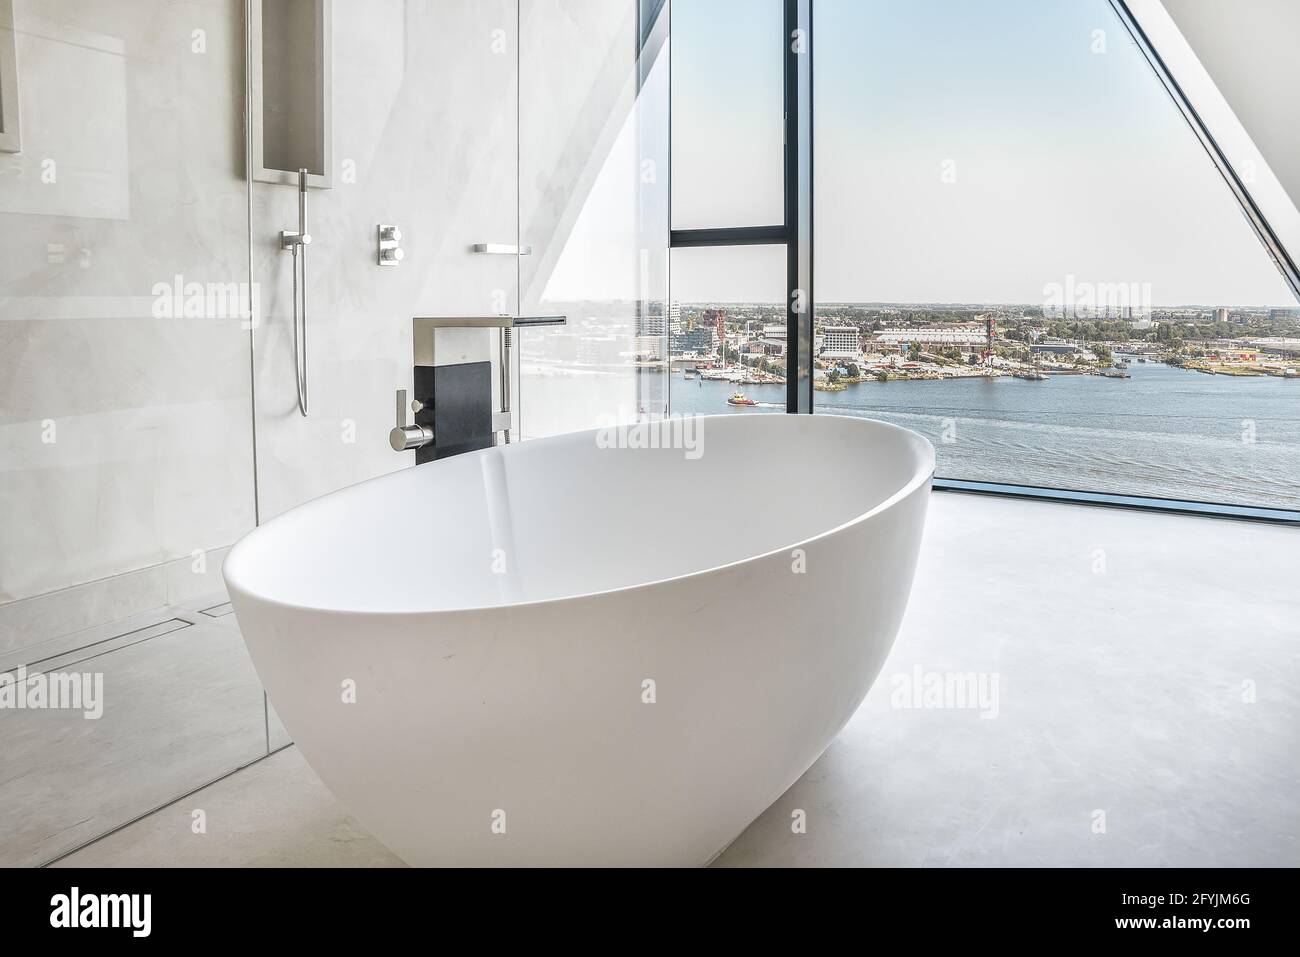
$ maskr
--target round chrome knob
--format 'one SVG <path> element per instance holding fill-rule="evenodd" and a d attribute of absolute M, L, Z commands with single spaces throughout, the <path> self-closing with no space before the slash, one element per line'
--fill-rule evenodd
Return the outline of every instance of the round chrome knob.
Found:
<path fill-rule="evenodd" d="M 432 442 L 434 437 L 432 430 L 425 426 L 418 425 L 399 426 L 390 430 L 389 440 L 391 448 L 395 451 L 403 451 L 420 448 Z"/>
<path fill-rule="evenodd" d="M 395 263 L 400 262 L 404 259 L 405 252 L 399 248 L 383 249 L 380 254 L 382 261 Z"/>

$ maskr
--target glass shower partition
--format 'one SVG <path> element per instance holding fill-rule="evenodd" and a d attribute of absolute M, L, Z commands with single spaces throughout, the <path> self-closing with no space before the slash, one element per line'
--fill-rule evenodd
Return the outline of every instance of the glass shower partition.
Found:
<path fill-rule="evenodd" d="M 262 522 L 319 495 L 414 464 L 414 452 L 395 452 L 388 444 L 397 390 L 413 395 L 412 319 L 419 316 L 474 316 L 511 312 L 517 303 L 514 257 L 475 254 L 474 244 L 509 242 L 516 229 L 516 0 L 459 0 L 382 4 L 358 0 L 306 0 L 284 5 L 267 0 L 251 4 L 251 106 L 250 145 L 251 257 L 262 304 L 254 333 L 257 475 Z M 300 168 L 309 170 L 303 205 L 310 242 L 295 289 L 294 254 L 283 248 L 281 233 L 299 229 Z M 289 741 L 272 708 L 269 719 L 271 748 Z M 381 229 L 392 226 L 383 241 L 402 253 L 395 265 L 381 261 Z M 298 404 L 298 377 L 306 378 L 306 415 Z"/>
<path fill-rule="evenodd" d="M 39 865 L 267 753 L 264 698 L 224 595 L 219 568 L 229 546 L 256 523 L 250 378 L 251 303 L 242 120 L 244 94 L 242 1 L 179 5 L 165 0 L 0 0 L 0 107 L 0 535 L 0 865 Z"/>

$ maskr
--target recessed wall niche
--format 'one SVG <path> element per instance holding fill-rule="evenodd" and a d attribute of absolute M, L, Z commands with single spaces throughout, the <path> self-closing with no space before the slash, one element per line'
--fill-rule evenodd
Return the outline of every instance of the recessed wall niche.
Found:
<path fill-rule="evenodd" d="M 333 180 L 331 121 L 332 103 L 331 64 L 332 0 L 251 0 L 249 13 L 252 175 L 254 181 L 297 185 L 299 169 L 307 168 L 310 187 L 331 188 Z"/>

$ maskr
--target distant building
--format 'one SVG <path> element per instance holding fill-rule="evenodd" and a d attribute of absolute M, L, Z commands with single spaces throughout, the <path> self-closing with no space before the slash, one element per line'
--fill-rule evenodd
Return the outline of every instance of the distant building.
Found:
<path fill-rule="evenodd" d="M 1269 337 L 1246 339 L 1248 345 L 1262 353 L 1287 357 L 1300 356 L 1300 338 Z"/>
<path fill-rule="evenodd" d="M 644 335 L 635 337 L 634 346 L 634 358 L 639 361 L 658 361 L 663 359 L 664 337 L 660 335 Z"/>
<path fill-rule="evenodd" d="M 822 329 L 822 345 L 821 356 L 828 358 L 843 358 L 847 359 L 858 358 L 861 354 L 861 335 L 859 329 L 854 326 L 827 326 Z"/>
<path fill-rule="evenodd" d="M 703 310 L 703 322 L 705 325 L 712 326 L 718 341 L 724 341 L 726 337 L 726 330 L 725 326 L 726 314 L 725 310 L 713 308 Z"/>
<path fill-rule="evenodd" d="M 1229 310 L 1226 308 L 1217 308 L 1214 312 L 1214 320 L 1217 322 L 1221 322 L 1225 323 L 1229 321 Z"/>
<path fill-rule="evenodd" d="M 966 353 L 982 351 L 987 342 L 987 332 L 982 328 L 970 326 L 956 326 L 952 327 L 902 328 L 882 329 L 874 335 L 874 342 L 878 348 L 904 350 L 914 343 L 923 349 L 955 347 Z"/>
<path fill-rule="evenodd" d="M 661 315 L 650 314 L 638 316 L 636 324 L 636 336 L 641 337 L 661 337 L 665 335 L 667 330 L 667 320 Z"/>
<path fill-rule="evenodd" d="M 1030 352 L 1037 354 L 1046 354 L 1069 355 L 1082 352 L 1084 348 L 1081 344 L 1060 340 L 1049 340 L 1029 345 Z"/>
<path fill-rule="evenodd" d="M 694 328 L 671 336 L 671 350 L 674 355 L 689 354 L 704 356 L 710 355 L 714 351 L 716 340 L 715 327 L 704 325 L 699 325 Z"/>
<path fill-rule="evenodd" d="M 665 304 L 660 300 L 645 302 L 638 302 L 635 323 L 635 335 L 639 337 L 663 337 L 667 334 L 674 319 L 680 324 L 680 310 L 675 301 L 670 304 L 668 315 L 665 315 Z"/>
<path fill-rule="evenodd" d="M 777 356 L 785 356 L 787 344 L 787 327 L 783 325 L 764 325 L 759 341 L 765 354 Z"/>

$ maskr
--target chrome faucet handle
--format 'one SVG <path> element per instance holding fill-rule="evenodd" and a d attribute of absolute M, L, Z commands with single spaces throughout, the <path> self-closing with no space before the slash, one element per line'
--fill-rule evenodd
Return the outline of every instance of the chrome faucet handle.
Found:
<path fill-rule="evenodd" d="M 396 392 L 396 423 L 389 436 L 390 447 L 395 451 L 404 451 L 420 448 L 431 443 L 434 438 L 433 430 L 427 426 L 416 424 L 407 425 L 407 391 L 399 388 Z M 419 411 L 424 407 L 417 400 L 410 405 L 413 411 Z"/>

